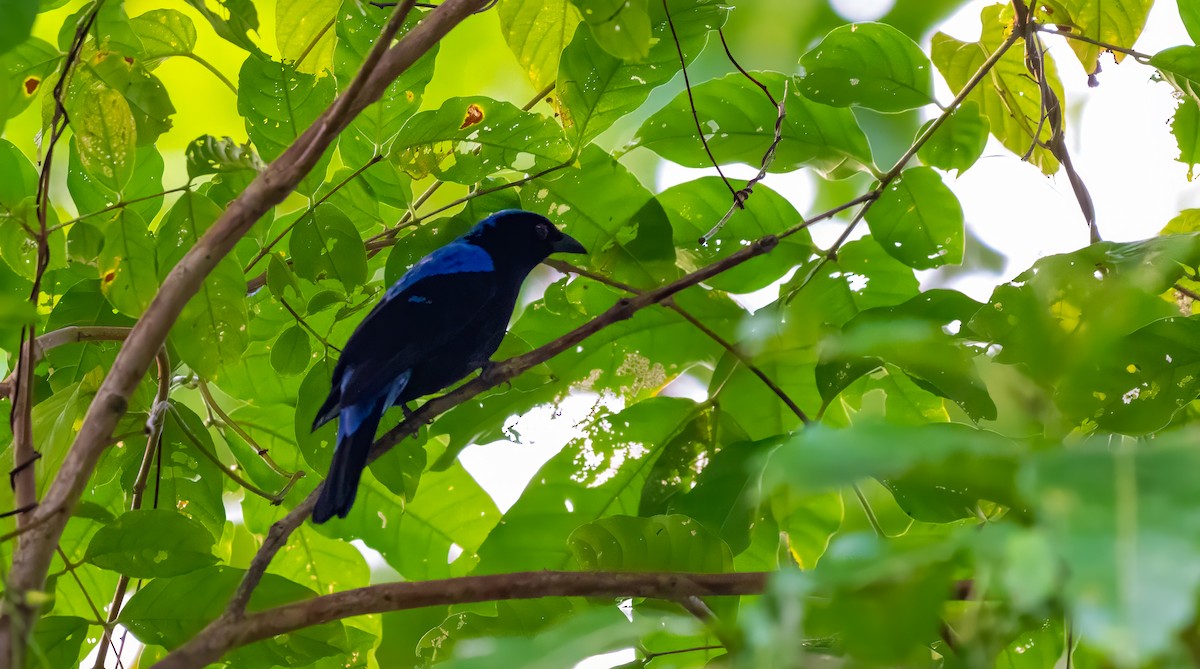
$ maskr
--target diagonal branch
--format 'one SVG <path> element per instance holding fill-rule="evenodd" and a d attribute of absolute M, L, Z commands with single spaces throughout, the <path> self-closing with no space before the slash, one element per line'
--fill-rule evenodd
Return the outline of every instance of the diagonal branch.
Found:
<path fill-rule="evenodd" d="M 94 399 L 79 432 L 58 473 L 31 519 L 40 523 L 25 535 L 14 555 L 8 582 L 8 598 L 19 603 L 0 616 L 0 655 L 7 657 L 22 647 L 38 607 L 24 601 L 25 593 L 42 589 L 52 554 L 64 527 L 129 400 L 188 300 L 197 293 L 204 280 L 257 219 L 286 197 L 308 173 L 337 136 L 361 110 L 381 97 L 387 86 L 465 18 L 485 4 L 488 0 L 447 0 L 391 47 L 392 40 L 414 2 L 406 0 L 395 12 L 352 84 L 296 141 L 237 197 L 164 279 L 157 294 L 128 337 Z"/>

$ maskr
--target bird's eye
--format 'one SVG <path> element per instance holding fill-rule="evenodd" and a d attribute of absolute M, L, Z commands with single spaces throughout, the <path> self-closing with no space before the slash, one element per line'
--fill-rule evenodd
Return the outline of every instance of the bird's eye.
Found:
<path fill-rule="evenodd" d="M 535 227 L 535 233 L 539 240 L 546 240 L 549 235 L 549 226 L 543 223 L 538 223 Z"/>

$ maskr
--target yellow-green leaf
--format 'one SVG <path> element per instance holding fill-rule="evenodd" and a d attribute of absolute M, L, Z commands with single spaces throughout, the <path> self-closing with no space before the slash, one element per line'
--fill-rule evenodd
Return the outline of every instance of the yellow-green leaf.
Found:
<path fill-rule="evenodd" d="M 991 132 L 1007 149 L 1023 157 L 1034 143 L 1035 132 L 1042 143 L 1049 139 L 1052 131 L 1047 123 L 1039 123 L 1042 113 L 1040 88 L 1027 72 L 1021 48 L 1015 46 L 1001 57 L 989 75 L 966 98 L 978 103 L 991 128 Z M 1012 21 L 1012 8 L 995 5 L 983 9 L 981 16 L 983 28 L 980 42 L 963 42 L 939 31 L 932 39 L 931 59 L 956 94 L 1005 40 Z M 1048 150 L 1039 146 L 1032 151 L 1029 160 L 1047 175 L 1057 172 L 1059 163 Z M 1046 73 L 1053 91 L 1062 101 L 1063 89 L 1050 54 L 1044 56 Z"/>
<path fill-rule="evenodd" d="M 560 54 L 573 37 L 581 18 L 579 10 L 568 0 L 501 0 L 497 9 L 504 38 L 520 64 L 526 71 L 535 89 L 540 90 L 556 80 Z"/>
<path fill-rule="evenodd" d="M 1133 47 L 1143 28 L 1154 0 L 1043 0 L 1046 22 L 1073 28 L 1074 33 L 1098 41 L 1128 49 Z M 1087 72 L 1095 73 L 1099 66 L 1099 57 L 1107 49 L 1091 43 L 1071 39 L 1068 43 Z M 1112 52 L 1118 63 L 1123 59 L 1124 53 Z"/>
<path fill-rule="evenodd" d="M 297 71 L 312 74 L 331 68 L 334 43 L 333 25 L 340 2 L 336 0 L 279 0 L 276 5 L 276 37 L 281 57 L 287 61 L 293 61 Z"/>

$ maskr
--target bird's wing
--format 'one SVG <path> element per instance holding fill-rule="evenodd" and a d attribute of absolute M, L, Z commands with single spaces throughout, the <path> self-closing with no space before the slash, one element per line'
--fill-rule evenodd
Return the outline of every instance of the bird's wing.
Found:
<path fill-rule="evenodd" d="M 471 257 L 472 250 L 453 249 L 453 243 L 428 256 L 388 290 L 384 298 L 364 319 L 349 339 L 339 362 L 340 374 L 335 375 L 335 381 L 340 387 L 339 404 L 344 407 L 386 393 L 395 398 L 404 388 L 394 388 L 393 381 L 407 373 L 431 351 L 466 328 L 473 327 L 496 293 L 495 282 L 490 274 L 491 262 L 485 251 L 478 249 L 483 259 Z"/>

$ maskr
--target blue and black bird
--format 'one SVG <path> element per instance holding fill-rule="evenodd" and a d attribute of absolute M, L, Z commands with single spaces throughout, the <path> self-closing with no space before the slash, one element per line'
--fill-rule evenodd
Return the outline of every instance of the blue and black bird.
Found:
<path fill-rule="evenodd" d="M 345 517 L 351 507 L 380 420 L 387 408 L 439 391 L 487 364 L 503 339 L 522 284 L 529 273 L 552 253 L 587 253 L 584 247 L 540 215 L 520 210 L 504 210 L 487 217 L 462 236 L 424 257 L 396 282 L 350 336 L 335 367 L 330 394 L 318 412 L 313 425 L 314 430 L 336 417 L 339 421 L 337 443 L 325 485 L 313 510 L 313 522 L 322 523 L 334 516 Z"/>

